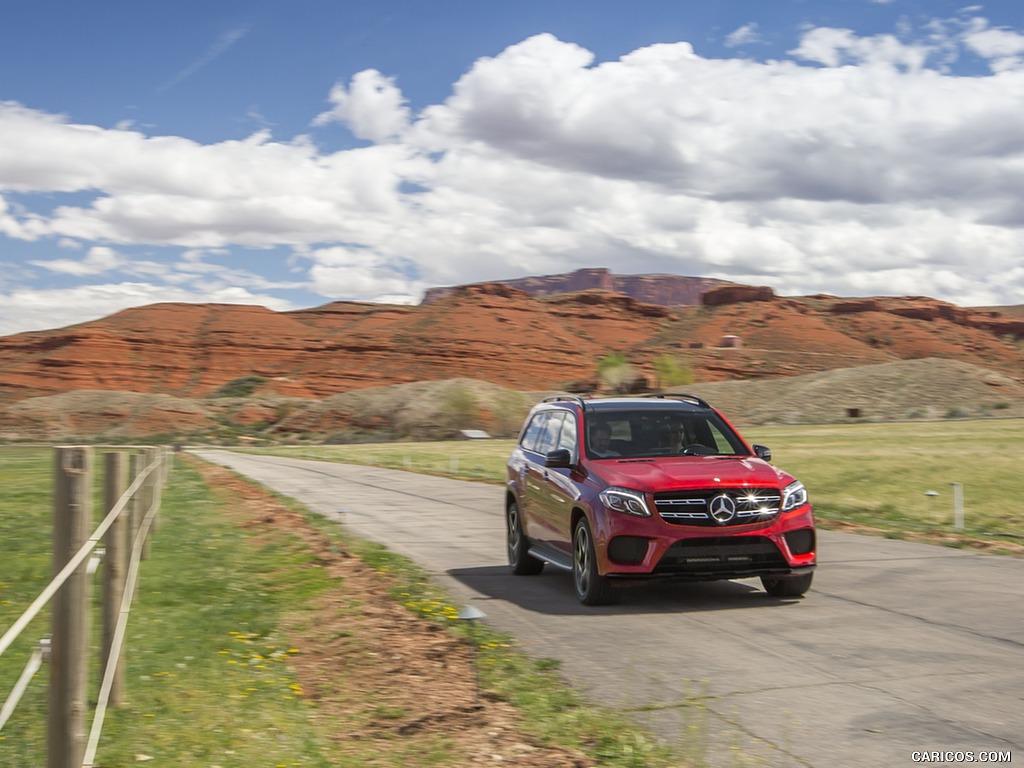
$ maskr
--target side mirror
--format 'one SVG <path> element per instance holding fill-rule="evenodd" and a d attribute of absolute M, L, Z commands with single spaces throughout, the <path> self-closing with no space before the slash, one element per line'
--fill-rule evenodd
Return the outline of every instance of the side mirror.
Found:
<path fill-rule="evenodd" d="M 771 450 L 766 446 L 757 444 L 753 444 L 752 447 L 755 455 L 759 458 L 767 462 L 771 462 L 772 456 Z"/>
<path fill-rule="evenodd" d="M 570 450 L 566 449 L 557 449 L 546 453 L 545 458 L 544 467 L 557 468 L 570 468 L 572 465 L 572 458 Z"/>

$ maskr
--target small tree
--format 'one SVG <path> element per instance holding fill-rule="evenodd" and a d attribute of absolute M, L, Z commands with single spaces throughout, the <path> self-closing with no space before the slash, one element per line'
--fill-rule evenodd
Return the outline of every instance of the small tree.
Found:
<path fill-rule="evenodd" d="M 476 398 L 470 390 L 461 384 L 455 384 L 446 389 L 439 412 L 442 424 L 446 427 L 455 430 L 473 427 L 479 421 L 480 415 L 479 408 Z"/>
<path fill-rule="evenodd" d="M 250 397 L 260 385 L 267 381 L 267 378 L 257 375 L 249 375 L 232 380 L 224 384 L 217 390 L 213 393 L 212 397 L 218 398 L 225 397 Z"/>
<path fill-rule="evenodd" d="M 492 421 L 495 433 L 500 436 L 515 436 L 530 408 L 529 404 L 522 393 L 514 390 L 504 390 L 496 398 L 492 406 Z"/>
<path fill-rule="evenodd" d="M 669 354 L 663 354 L 654 360 L 653 364 L 659 387 L 662 388 L 693 383 L 695 377 L 688 361 L 682 361 Z"/>
<path fill-rule="evenodd" d="M 634 371 L 626 356 L 618 353 L 614 353 L 606 356 L 597 363 L 597 377 L 610 389 L 617 392 L 625 391 L 634 379 Z"/>

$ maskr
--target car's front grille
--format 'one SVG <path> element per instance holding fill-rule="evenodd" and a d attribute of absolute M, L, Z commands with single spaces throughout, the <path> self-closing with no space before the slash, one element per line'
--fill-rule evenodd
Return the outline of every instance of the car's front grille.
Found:
<path fill-rule="evenodd" d="M 708 538 L 685 539 L 675 543 L 666 550 L 654 572 L 660 574 L 703 576 L 737 577 L 749 574 L 787 570 L 788 566 L 784 557 L 775 544 L 767 538 L 758 536 L 731 536 Z"/>
<path fill-rule="evenodd" d="M 692 491 L 676 491 L 655 493 L 655 506 L 661 518 L 670 524 L 698 526 L 717 526 L 740 525 L 767 520 L 780 513 L 781 495 L 779 490 L 771 488 L 751 488 L 729 489 L 714 488 Z"/>

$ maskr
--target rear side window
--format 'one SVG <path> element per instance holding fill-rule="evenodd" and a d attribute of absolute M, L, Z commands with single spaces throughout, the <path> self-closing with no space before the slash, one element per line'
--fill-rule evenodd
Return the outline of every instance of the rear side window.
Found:
<path fill-rule="evenodd" d="M 535 415 L 531 420 L 525 431 L 522 439 L 520 443 L 524 449 L 532 451 L 537 451 L 541 436 L 544 432 L 544 428 L 550 414 L 550 412 L 542 412 Z"/>
<path fill-rule="evenodd" d="M 575 421 L 572 415 L 559 411 L 545 411 L 535 415 L 527 426 L 520 444 L 523 449 L 538 453 L 545 454 L 559 447 L 567 447 L 573 449 L 575 442 Z M 570 441 L 568 445 L 561 444 L 565 439 Z M 563 428 L 563 423 L 570 426 Z"/>
<path fill-rule="evenodd" d="M 554 412 L 550 414 L 542 432 L 540 438 L 536 451 L 545 454 L 556 449 L 563 420 L 565 414 L 560 412 Z"/>

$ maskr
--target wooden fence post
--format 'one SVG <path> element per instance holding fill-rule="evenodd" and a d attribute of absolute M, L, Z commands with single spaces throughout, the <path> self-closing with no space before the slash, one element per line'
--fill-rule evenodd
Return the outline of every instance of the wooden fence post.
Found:
<path fill-rule="evenodd" d="M 127 569 L 127 515 L 125 510 L 113 521 L 104 538 L 105 552 L 103 564 L 103 586 L 102 603 L 103 635 L 100 680 L 104 679 L 126 585 Z M 125 469 L 124 454 L 120 452 L 105 453 L 104 514 L 109 513 L 121 498 L 127 487 Z M 123 701 L 123 651 L 115 662 L 114 674 L 108 700 L 111 706 L 119 706 Z"/>
<path fill-rule="evenodd" d="M 140 523 L 148 514 L 155 498 L 156 471 L 152 471 L 147 477 L 140 491 L 142 495 L 143 504 L 141 510 Z M 149 538 L 155 527 L 152 523 L 147 530 L 142 545 L 142 559 L 148 558 L 150 546 Z M 143 470 L 153 462 L 153 449 L 147 446 L 142 452 L 142 466 Z"/>
<path fill-rule="evenodd" d="M 158 529 L 160 521 L 160 514 L 159 509 L 165 476 L 165 469 L 163 451 L 162 447 L 150 447 L 147 452 L 149 461 L 160 461 L 160 465 L 154 471 L 150 477 L 151 483 L 151 491 L 150 504 L 156 505 L 157 510 L 154 514 L 150 530 L 151 533 L 155 533 Z"/>
<path fill-rule="evenodd" d="M 144 487 L 140 487 L 132 497 L 129 503 L 129 551 L 134 548 L 141 523 L 143 512 Z M 132 453 L 129 457 L 129 481 L 133 483 L 144 467 L 142 463 L 143 457 L 138 453 Z"/>
<path fill-rule="evenodd" d="M 89 643 L 88 564 L 87 558 L 56 594 L 53 601 L 48 718 L 48 768 L 80 768 L 84 755 L 86 735 L 87 653 Z M 57 575 L 89 538 L 91 521 L 91 485 L 92 453 L 90 447 L 58 447 L 55 452 L 54 482 L 53 575 Z"/>

